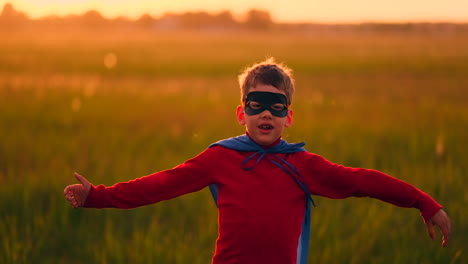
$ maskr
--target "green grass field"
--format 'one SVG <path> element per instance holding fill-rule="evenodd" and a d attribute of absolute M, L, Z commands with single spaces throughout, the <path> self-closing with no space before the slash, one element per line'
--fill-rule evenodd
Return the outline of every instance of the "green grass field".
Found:
<path fill-rule="evenodd" d="M 308 150 L 340 164 L 380 170 L 412 184 L 428 193 L 443 205 L 452 220 L 453 236 L 447 249 L 430 240 L 417 210 L 400 208 L 367 198 L 337 200 L 315 197 L 317 205 L 313 212 L 309 263 L 468 263 L 468 243 L 467 185 L 468 165 L 468 36 L 459 34 L 435 35 L 390 34 L 324 35 L 253 33 L 225 34 L 130 32 L 64 33 L 0 33 L 0 196 L 0 263 L 210 263 L 217 234 L 217 213 L 208 189 L 154 205 L 131 210 L 72 209 L 63 197 L 64 186 L 75 183 L 73 172 L 77 171 L 95 184 L 111 185 L 175 166 L 201 152 L 212 142 L 243 133 L 244 129 L 235 121 L 235 108 L 239 102 L 237 75 L 245 67 L 270 55 L 294 69 L 297 90 L 293 102 L 296 123 L 283 136 L 290 142 L 306 141 Z M 111 68 L 105 67 L 104 58 L 113 53 L 118 62 Z"/>

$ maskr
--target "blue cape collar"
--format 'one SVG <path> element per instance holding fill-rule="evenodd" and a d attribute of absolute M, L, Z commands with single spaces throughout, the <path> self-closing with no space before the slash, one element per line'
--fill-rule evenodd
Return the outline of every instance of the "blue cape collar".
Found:
<path fill-rule="evenodd" d="M 290 144 L 285 140 L 281 139 L 277 145 L 267 148 L 265 148 L 253 141 L 249 136 L 244 134 L 240 136 L 230 138 L 219 141 L 210 145 L 209 148 L 220 145 L 221 146 L 238 151 L 251 152 L 257 152 L 264 153 L 262 152 L 271 153 L 293 153 L 302 151 L 306 151 L 304 148 L 305 142 L 299 143 L 294 143 Z"/>

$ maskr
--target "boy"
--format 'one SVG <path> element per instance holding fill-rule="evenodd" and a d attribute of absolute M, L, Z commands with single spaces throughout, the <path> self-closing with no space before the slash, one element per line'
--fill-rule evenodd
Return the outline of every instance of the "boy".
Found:
<path fill-rule="evenodd" d="M 197 156 L 174 168 L 156 173 L 124 183 L 118 183 L 111 187 L 93 185 L 83 177 L 74 173 L 80 184 L 67 186 L 63 192 L 73 207 L 102 208 L 131 208 L 151 204 L 203 189 L 209 185 L 219 209 L 219 233 L 212 262 L 216 264 L 235 263 L 276 263 L 281 264 L 306 263 L 309 233 L 311 194 L 337 199 L 368 196 L 402 207 L 413 207 L 420 210 L 431 238 L 435 239 L 434 225 L 439 227 L 443 235 L 443 246 L 447 245 L 451 231 L 450 220 L 440 205 L 425 193 L 406 183 L 378 171 L 365 169 L 344 167 L 330 162 L 302 148 L 303 144 L 289 144 L 281 138 L 283 129 L 293 124 L 293 113 L 290 107 L 294 86 L 290 71 L 286 66 L 276 63 L 272 58 L 246 69 L 239 77 L 242 105 L 237 107 L 237 121 L 246 127 L 246 135 L 217 142 Z"/>

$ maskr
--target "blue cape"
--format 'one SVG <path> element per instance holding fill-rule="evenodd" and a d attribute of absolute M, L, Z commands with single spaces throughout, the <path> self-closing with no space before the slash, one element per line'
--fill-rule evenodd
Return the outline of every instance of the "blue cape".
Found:
<path fill-rule="evenodd" d="M 255 152 L 244 160 L 241 165 L 244 170 L 251 170 L 268 154 L 272 155 L 278 160 L 270 159 L 274 164 L 278 166 L 295 180 L 304 192 L 306 201 L 305 211 L 301 234 L 299 239 L 297 259 L 298 264 L 307 264 L 308 251 L 310 236 L 311 214 L 311 205 L 315 205 L 305 181 L 300 173 L 290 163 L 276 155 L 278 153 L 293 153 L 305 151 L 304 147 L 305 143 L 290 144 L 284 140 L 282 140 L 276 145 L 266 149 L 256 143 L 247 135 L 241 135 L 241 136 L 225 139 L 212 144 L 208 147 L 220 146 L 242 152 Z M 218 202 L 218 189 L 216 184 L 209 185 L 209 187 L 216 205 Z M 257 156 L 257 159 L 252 167 L 246 167 L 246 163 Z"/>

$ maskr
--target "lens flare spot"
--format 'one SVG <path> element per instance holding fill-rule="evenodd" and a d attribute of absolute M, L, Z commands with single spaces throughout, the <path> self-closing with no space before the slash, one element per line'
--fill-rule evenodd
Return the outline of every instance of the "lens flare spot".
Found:
<path fill-rule="evenodd" d="M 107 69 L 111 69 L 115 67 L 117 64 L 118 59 L 117 58 L 116 54 L 112 53 L 107 53 L 104 58 L 104 65 Z"/>
<path fill-rule="evenodd" d="M 444 157 L 445 151 L 444 139 L 443 135 L 439 135 L 436 140 L 436 155 L 438 159 L 442 159 Z"/>

